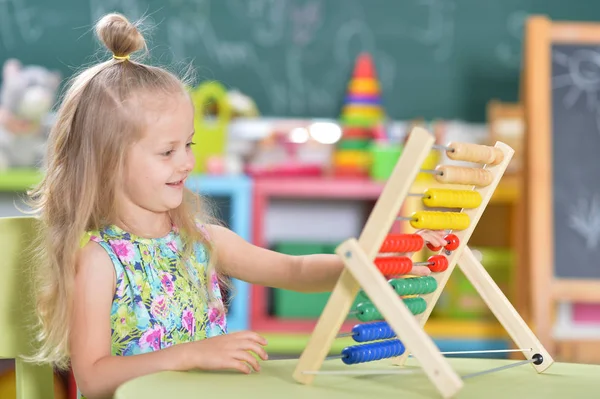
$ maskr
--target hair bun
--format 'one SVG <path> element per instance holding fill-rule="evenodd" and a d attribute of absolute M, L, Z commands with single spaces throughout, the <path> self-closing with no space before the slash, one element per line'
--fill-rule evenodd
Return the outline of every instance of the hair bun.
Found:
<path fill-rule="evenodd" d="M 110 13 L 101 18 L 96 25 L 96 33 L 98 37 L 102 42 L 115 56 L 124 57 L 134 52 L 145 48 L 146 44 L 142 35 L 136 27 L 126 18 L 122 15 L 117 13 Z"/>

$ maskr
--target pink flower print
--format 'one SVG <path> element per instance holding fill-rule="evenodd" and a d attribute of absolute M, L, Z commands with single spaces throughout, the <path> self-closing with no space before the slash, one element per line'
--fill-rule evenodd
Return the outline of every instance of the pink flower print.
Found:
<path fill-rule="evenodd" d="M 176 253 L 178 251 L 176 242 L 173 240 L 169 240 L 167 243 L 167 247 L 169 247 L 172 251 Z"/>
<path fill-rule="evenodd" d="M 215 323 L 220 325 L 223 324 L 223 313 L 219 308 L 215 307 L 210 307 L 209 310 L 208 314 L 210 323 L 214 324 Z"/>
<path fill-rule="evenodd" d="M 161 276 L 161 281 L 163 288 L 165 291 L 169 296 L 173 296 L 174 292 L 174 286 L 172 278 L 172 275 L 167 273 L 162 273 Z"/>
<path fill-rule="evenodd" d="M 91 235 L 90 238 L 90 240 L 95 242 L 99 242 L 101 241 L 99 237 L 95 235 Z"/>
<path fill-rule="evenodd" d="M 182 316 L 182 323 L 184 327 L 190 334 L 192 337 L 195 333 L 195 317 L 192 311 L 188 308 L 183 311 Z"/>
<path fill-rule="evenodd" d="M 111 242 L 111 246 L 115 252 L 118 257 L 121 261 L 131 263 L 134 259 L 134 255 L 135 253 L 133 245 L 130 241 L 124 240 L 115 240 Z"/>
<path fill-rule="evenodd" d="M 144 350 L 150 348 L 153 350 L 160 350 L 162 338 L 164 334 L 164 328 L 157 325 L 143 333 L 139 340 L 140 348 Z"/>
<path fill-rule="evenodd" d="M 151 313 L 156 317 L 163 317 L 163 318 L 167 317 L 167 304 L 164 296 L 161 295 L 154 298 L 151 304 Z"/>
<path fill-rule="evenodd" d="M 213 289 L 218 288 L 220 287 L 219 282 L 218 276 L 217 273 L 213 272 L 211 275 L 211 282 Z"/>

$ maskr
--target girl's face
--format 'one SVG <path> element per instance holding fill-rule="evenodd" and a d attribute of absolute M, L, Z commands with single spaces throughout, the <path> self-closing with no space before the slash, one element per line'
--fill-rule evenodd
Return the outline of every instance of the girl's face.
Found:
<path fill-rule="evenodd" d="M 194 131 L 194 109 L 189 97 L 182 94 L 169 97 L 167 101 L 158 101 L 151 99 L 144 99 L 143 103 L 146 107 L 146 129 L 140 140 L 133 144 L 126 157 L 125 170 L 125 176 L 122 189 L 128 203 L 124 211 L 129 213 L 128 217 L 132 217 L 133 208 L 141 208 L 152 212 L 161 213 L 171 210 L 179 206 L 183 199 L 183 190 L 185 181 L 195 165 L 195 159 L 191 148 Z"/>

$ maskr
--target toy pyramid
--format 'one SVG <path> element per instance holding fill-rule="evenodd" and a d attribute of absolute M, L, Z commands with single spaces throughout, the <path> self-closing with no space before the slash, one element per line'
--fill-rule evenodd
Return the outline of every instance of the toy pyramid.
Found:
<path fill-rule="evenodd" d="M 371 56 L 367 53 L 361 53 L 357 58 L 354 71 L 351 79 L 348 85 L 341 118 L 342 122 L 345 126 L 372 128 L 383 120 L 384 112 L 381 103 L 381 95 L 380 86 L 376 74 L 374 63 Z"/>
<path fill-rule="evenodd" d="M 339 176 L 366 177 L 369 175 L 370 163 L 370 153 L 369 149 L 374 135 L 374 131 L 383 121 L 385 114 L 381 105 L 380 88 L 372 58 L 369 53 L 361 53 L 357 58 L 352 77 L 347 87 L 347 94 L 345 98 L 340 119 L 343 132 L 341 140 L 337 143 L 337 147 L 334 157 L 335 174 Z"/>

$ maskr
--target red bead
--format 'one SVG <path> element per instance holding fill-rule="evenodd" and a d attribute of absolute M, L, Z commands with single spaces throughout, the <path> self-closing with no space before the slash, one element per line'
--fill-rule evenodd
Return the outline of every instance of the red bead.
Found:
<path fill-rule="evenodd" d="M 407 257 L 377 257 L 374 262 L 378 269 L 384 276 L 388 276 L 408 274 L 412 270 L 413 264 L 412 260 Z"/>
<path fill-rule="evenodd" d="M 432 272 L 441 272 L 446 270 L 448 266 L 448 261 L 446 257 L 442 255 L 433 255 L 428 258 L 428 262 L 431 263 L 429 267 Z"/>
<path fill-rule="evenodd" d="M 449 234 L 444 237 L 444 238 L 448 243 L 445 247 L 448 251 L 453 251 L 457 249 L 459 245 L 459 240 L 457 236 L 453 234 Z"/>
<path fill-rule="evenodd" d="M 423 238 L 417 234 L 389 234 L 385 239 L 381 247 L 379 252 L 383 253 L 400 252 L 416 252 L 420 250 L 423 246 L 424 242 Z"/>
<path fill-rule="evenodd" d="M 430 244 L 428 241 L 427 246 L 431 251 L 437 252 L 437 251 L 441 250 L 441 246 L 434 246 L 431 242 Z"/>

